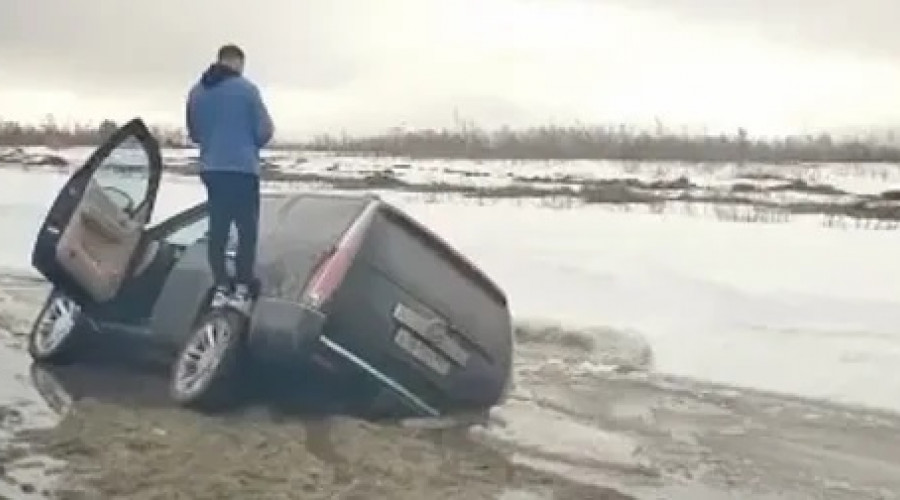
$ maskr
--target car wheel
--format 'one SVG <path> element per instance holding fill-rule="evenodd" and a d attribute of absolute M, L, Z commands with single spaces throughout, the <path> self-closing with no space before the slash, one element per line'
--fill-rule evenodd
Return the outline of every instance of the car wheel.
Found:
<path fill-rule="evenodd" d="M 28 352 L 35 361 L 56 364 L 63 364 L 71 361 L 85 335 L 89 333 L 89 327 L 79 305 L 63 294 L 55 290 L 50 293 L 43 307 L 36 318 L 28 337 Z"/>
<path fill-rule="evenodd" d="M 238 370 L 242 355 L 242 337 L 247 320 L 238 313 L 231 311 L 214 311 L 202 317 L 177 357 L 172 370 L 170 384 L 170 395 L 179 405 L 204 410 L 220 410 L 232 405 L 238 392 Z"/>

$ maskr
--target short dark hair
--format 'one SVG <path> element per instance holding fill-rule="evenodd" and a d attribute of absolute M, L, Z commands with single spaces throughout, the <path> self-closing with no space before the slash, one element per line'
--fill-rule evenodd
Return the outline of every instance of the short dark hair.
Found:
<path fill-rule="evenodd" d="M 221 47 L 218 51 L 218 60 L 231 59 L 244 59 L 245 55 L 242 49 L 236 45 L 232 44 L 228 44 Z"/>

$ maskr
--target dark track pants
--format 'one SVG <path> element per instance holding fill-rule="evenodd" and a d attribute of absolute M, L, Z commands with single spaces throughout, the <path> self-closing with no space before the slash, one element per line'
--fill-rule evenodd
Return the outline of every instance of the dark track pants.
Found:
<path fill-rule="evenodd" d="M 226 268 L 225 253 L 232 222 L 237 230 L 238 241 L 235 267 L 236 272 L 235 282 L 252 286 L 254 278 L 254 267 L 256 258 L 258 235 L 260 196 L 260 185 L 258 175 L 233 172 L 201 172 L 201 178 L 207 190 L 209 219 L 209 233 L 208 256 L 210 267 L 217 285 L 227 285 L 231 283 Z"/>

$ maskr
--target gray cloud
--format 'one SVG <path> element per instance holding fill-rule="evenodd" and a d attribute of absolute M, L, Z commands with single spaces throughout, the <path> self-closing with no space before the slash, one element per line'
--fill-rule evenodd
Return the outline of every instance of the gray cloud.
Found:
<path fill-rule="evenodd" d="M 159 0 L 153 2 L 44 0 L 6 0 L 0 20 L 0 56 L 6 73 L 17 73 L 11 78 L 32 83 L 65 80 L 68 85 L 85 85 L 91 88 L 168 87 L 182 86 L 195 78 L 210 60 L 219 44 L 232 41 L 243 45 L 248 53 L 249 70 L 271 84 L 303 88 L 336 87 L 352 79 L 357 70 L 352 55 L 341 45 L 333 43 L 332 21 L 337 14 L 339 1 L 327 7 L 317 6 L 318 2 L 275 0 L 250 2 L 234 0 L 207 2 Z"/>
<path fill-rule="evenodd" d="M 64 80 L 70 85 L 82 85 L 91 90 L 138 86 L 179 88 L 193 79 L 210 60 L 217 45 L 232 40 L 247 48 L 251 72 L 271 85 L 303 89 L 331 89 L 347 84 L 378 62 L 375 48 L 383 37 L 411 28 L 404 18 L 417 23 L 412 3 L 401 0 L 366 2 L 350 0 L 309 1 L 297 0 L 224 0 L 210 1 L 158 0 L 151 2 L 103 0 L 4 0 L 0 18 L 0 56 L 6 81 L 36 83 Z M 841 50 L 872 57 L 900 57 L 900 30 L 896 29 L 896 19 L 900 18 L 900 2 L 893 0 L 638 0 L 621 0 L 620 6 L 673 14 L 686 23 L 716 27 L 723 37 L 741 37 L 751 33 L 770 40 L 817 50 Z M 403 43 L 416 44 L 412 38 Z M 676 22 L 670 29 L 680 29 Z"/>
<path fill-rule="evenodd" d="M 900 16 L 900 3 L 896 0 L 625 0 L 622 5 L 628 7 L 638 7 L 676 14 L 686 22 L 720 26 L 727 37 L 729 28 L 735 28 L 734 37 L 746 34 L 736 29 L 743 29 L 768 40 L 813 50 L 844 51 L 867 57 L 900 57 L 900 32 L 897 28 L 897 20 Z"/>
<path fill-rule="evenodd" d="M 235 42 L 247 49 L 249 76 L 262 84 L 285 128 L 308 131 L 323 127 L 380 127 L 405 122 L 446 124 L 454 105 L 481 122 L 536 123 L 548 118 L 594 120 L 642 120 L 652 115 L 687 123 L 745 121 L 749 112 L 763 122 L 786 124 L 893 118 L 883 111 L 900 102 L 891 85 L 900 61 L 900 31 L 893 25 L 900 16 L 900 0 L 671 0 L 549 0 L 215 0 L 157 0 L 151 3 L 122 0 L 0 0 L 0 87 L 15 90 L 70 91 L 65 112 L 76 115 L 137 111 L 180 121 L 181 99 L 222 43 Z M 27 115 L 31 108 L 56 112 L 37 95 L 28 103 L 13 102 L 0 112 Z M 733 88 L 756 99 L 752 106 L 720 88 Z M 752 60 L 733 60 L 725 50 L 736 50 Z M 591 9 L 565 9 L 566 2 L 590 5 Z M 824 80 L 819 93 L 805 92 Z M 760 39 L 776 43 L 775 47 L 754 43 Z M 533 9 L 541 1 L 549 8 Z"/>

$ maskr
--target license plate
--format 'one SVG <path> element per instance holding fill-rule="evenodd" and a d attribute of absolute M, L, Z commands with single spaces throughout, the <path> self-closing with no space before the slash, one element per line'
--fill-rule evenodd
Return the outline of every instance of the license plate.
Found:
<path fill-rule="evenodd" d="M 395 343 L 427 367 L 445 377 L 450 371 L 450 363 L 444 359 L 435 351 L 422 341 L 406 329 L 401 328 L 397 332 L 394 339 Z"/>
<path fill-rule="evenodd" d="M 431 319 L 424 317 L 410 308 L 402 304 L 397 304 L 394 311 L 394 318 L 407 328 L 430 342 L 452 360 L 461 366 L 465 366 L 469 358 L 469 354 L 456 339 L 452 337 L 446 324 L 437 318 Z"/>

